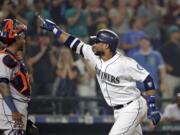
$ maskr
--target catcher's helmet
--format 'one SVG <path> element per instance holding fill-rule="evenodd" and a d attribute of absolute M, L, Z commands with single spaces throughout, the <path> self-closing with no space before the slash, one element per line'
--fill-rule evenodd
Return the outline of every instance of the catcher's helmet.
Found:
<path fill-rule="evenodd" d="M 114 52 L 115 52 L 119 41 L 119 39 L 118 35 L 114 32 L 110 30 L 106 29 L 103 29 L 99 30 L 96 34 L 96 36 L 91 36 L 90 39 L 97 43 L 97 42 L 101 42 L 109 44 L 110 49 Z"/>
<path fill-rule="evenodd" d="M 4 44 L 8 44 L 8 45 L 12 43 L 16 40 L 16 38 L 21 36 L 21 35 L 25 34 L 25 33 L 27 30 L 27 26 L 17 20 L 13 19 L 15 20 L 9 19 L 4 19 L 4 20 L 0 22 L 0 42 L 1 40 Z"/>

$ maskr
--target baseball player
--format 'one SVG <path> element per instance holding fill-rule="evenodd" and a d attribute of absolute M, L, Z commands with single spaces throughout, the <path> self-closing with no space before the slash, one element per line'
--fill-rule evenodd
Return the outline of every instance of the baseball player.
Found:
<path fill-rule="evenodd" d="M 140 124 L 141 121 L 146 114 L 146 109 L 148 116 L 152 121 L 155 126 L 160 120 L 160 115 L 155 104 L 156 100 L 153 80 L 147 71 L 138 64 L 137 62 L 130 58 L 126 57 L 122 55 L 116 51 L 119 39 L 117 34 L 107 29 L 103 29 L 98 31 L 96 35 L 90 38 L 96 42 L 93 46 L 84 43 L 77 38 L 73 36 L 68 34 L 61 29 L 57 27 L 55 23 L 47 19 L 45 19 L 41 28 L 52 31 L 57 38 L 61 42 L 66 46 L 70 48 L 75 52 L 79 54 L 83 57 L 89 59 L 96 71 L 96 75 L 103 95 L 108 105 L 112 107 L 114 111 L 115 122 L 109 134 L 110 135 L 142 135 L 142 130 Z M 144 83 L 146 90 L 146 100 L 142 97 L 139 91 L 136 86 L 136 81 L 140 81 Z"/>
<path fill-rule="evenodd" d="M 27 108 L 29 100 L 30 100 L 31 88 L 29 80 L 28 75 L 24 62 L 23 63 L 22 57 L 18 56 L 17 53 L 22 50 L 22 49 L 25 44 L 25 32 L 27 31 L 27 27 L 23 24 L 16 20 L 6 19 L 0 22 L 0 41 L 6 45 L 5 49 L 1 50 L 0 53 L 0 135 L 24 135 L 24 130 L 26 129 L 27 115 Z"/>

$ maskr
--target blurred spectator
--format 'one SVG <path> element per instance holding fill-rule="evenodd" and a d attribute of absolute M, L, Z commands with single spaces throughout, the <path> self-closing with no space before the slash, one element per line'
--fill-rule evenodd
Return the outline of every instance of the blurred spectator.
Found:
<path fill-rule="evenodd" d="M 50 48 L 51 40 L 50 36 L 46 33 L 40 33 L 38 39 L 39 37 L 39 44 L 37 45 L 28 45 L 26 49 L 27 49 L 27 53 L 28 59 L 29 64 L 32 65 L 33 69 L 33 77 L 34 81 L 33 86 L 33 93 L 35 96 L 44 95 L 52 95 L 52 87 L 54 79 L 54 70 L 50 60 L 50 54 L 49 56 Z"/>
<path fill-rule="evenodd" d="M 176 19 L 180 14 L 180 3 L 179 5 L 178 0 L 165 0 L 165 6 L 167 14 L 164 16 L 164 23 L 167 27 L 168 26 L 174 25 L 174 23 Z"/>
<path fill-rule="evenodd" d="M 163 97 L 166 98 L 173 98 L 174 89 L 180 84 L 180 59 L 179 61 L 180 55 L 180 29 L 176 26 L 171 26 L 167 31 L 168 37 L 169 35 L 169 40 L 161 49 L 160 47 L 160 51 L 165 61 L 166 67 L 166 69 L 168 73 L 166 80 L 166 89 L 163 93 Z"/>
<path fill-rule="evenodd" d="M 67 0 L 51 0 L 50 3 L 51 1 L 51 6 L 50 11 L 52 18 L 56 23 L 58 25 L 65 25 L 66 23 L 66 21 L 64 17 L 65 13 L 65 12 L 67 9 L 68 7 L 69 9 L 69 4 Z"/>
<path fill-rule="evenodd" d="M 88 3 L 87 9 L 89 16 L 89 34 L 92 35 L 97 32 L 97 30 L 104 28 L 107 28 L 108 22 L 108 20 L 106 16 L 105 12 L 103 8 L 101 8 L 100 4 L 100 0 L 88 0 L 87 5 Z"/>
<path fill-rule="evenodd" d="M 32 1 L 34 2 L 34 8 L 30 11 L 26 13 L 26 17 L 25 17 L 27 20 L 28 22 L 28 24 L 29 32 L 30 30 L 32 34 L 41 32 L 40 28 L 39 27 L 41 23 L 41 22 L 35 15 L 35 13 L 37 13 L 41 14 L 42 18 L 43 17 L 51 20 L 51 16 L 49 11 L 45 9 L 45 1 L 43 0 L 36 0 Z"/>
<path fill-rule="evenodd" d="M 147 37 L 143 37 L 140 41 L 139 43 L 140 47 L 140 51 L 134 54 L 133 58 L 142 66 L 150 73 L 153 79 L 155 86 L 156 89 L 161 91 L 162 93 L 165 89 L 165 80 L 166 74 L 165 67 L 163 59 L 161 55 L 158 51 L 154 51 L 152 48 L 152 46 L 149 38 Z M 144 87 L 144 85 L 140 83 L 139 86 L 139 87 L 141 90 L 145 90 Z"/>
<path fill-rule="evenodd" d="M 132 18 L 136 15 L 137 9 L 141 3 L 141 0 L 132 0 L 134 1 L 130 0 L 127 0 L 127 10 L 129 18 Z"/>
<path fill-rule="evenodd" d="M 75 96 L 76 89 L 76 85 L 78 77 L 79 70 L 78 70 L 76 66 L 74 66 L 74 62 L 71 51 L 69 48 L 63 47 L 62 49 L 61 47 L 59 58 L 57 60 L 57 68 L 56 73 L 58 78 L 60 79 L 59 82 L 57 91 L 56 96 L 64 96 L 62 97 L 69 96 Z M 62 101 L 64 102 L 60 103 L 60 109 L 57 111 L 60 111 L 60 113 L 64 113 L 66 114 L 70 113 L 74 113 L 76 108 L 77 108 L 74 101 L 73 102 L 67 101 Z M 52 52 L 51 55 L 53 55 Z"/>
<path fill-rule="evenodd" d="M 28 22 L 26 18 L 26 14 L 30 11 L 32 10 L 31 6 L 28 5 L 28 0 L 18 0 L 18 4 L 17 5 L 15 10 L 14 8 L 13 12 L 17 12 L 15 13 L 19 15 L 20 16 L 21 16 L 22 19 L 20 20 L 26 24 L 28 24 Z"/>
<path fill-rule="evenodd" d="M 57 68 L 56 73 L 57 75 L 60 79 L 59 87 L 58 88 L 57 95 L 64 96 L 73 96 L 75 95 L 76 87 L 77 75 L 79 71 L 78 70 L 76 66 L 74 66 L 74 62 L 71 51 L 69 48 L 62 47 L 64 48 L 61 48 L 59 57 L 57 63 Z"/>
<path fill-rule="evenodd" d="M 157 0 L 144 0 L 142 4 L 138 7 L 137 12 L 137 17 L 141 18 L 142 19 L 143 27 L 144 32 L 149 36 L 152 42 L 154 49 L 159 48 L 160 44 L 161 46 L 160 37 L 161 39 L 160 26 L 161 10 L 161 9 L 158 5 Z"/>
<path fill-rule="evenodd" d="M 107 13 L 113 8 L 114 8 L 115 4 L 115 1 L 113 0 L 104 0 L 102 3 L 102 5 L 104 9 Z"/>
<path fill-rule="evenodd" d="M 95 71 L 91 65 L 90 65 L 89 61 L 83 58 L 76 61 L 75 60 L 75 65 L 76 65 L 80 73 L 79 74 L 80 76 L 78 82 L 79 82 L 77 86 L 77 95 L 81 97 L 95 97 L 97 96 L 95 88 L 96 87 L 95 80 L 95 75 L 96 75 Z M 89 101 L 85 102 L 81 101 L 80 104 L 80 113 L 83 114 L 87 113 L 88 112 L 92 115 L 98 114 L 97 113 L 97 102 L 95 101 Z"/>
<path fill-rule="evenodd" d="M 65 18 L 67 22 L 67 29 L 68 33 L 69 33 L 76 36 L 80 38 L 85 42 L 89 41 L 88 40 L 88 15 L 86 11 L 82 9 L 81 1 L 77 0 L 73 0 L 72 2 L 73 8 L 66 10 L 65 14 Z"/>
<path fill-rule="evenodd" d="M 27 21 L 21 13 L 23 13 L 19 11 L 23 8 L 28 7 L 27 4 L 26 0 L 23 1 L 25 2 L 23 2 L 20 0 L 19 1 L 18 5 L 19 4 L 17 7 L 16 3 L 13 2 L 8 0 L 6 0 L 3 2 L 2 9 L 0 12 L 0 20 L 7 19 L 7 18 L 16 19 L 20 21 L 25 24 L 27 24 Z M 24 8 L 24 12 L 25 14 L 25 10 Z M 25 9 L 28 10 L 28 8 Z"/>
<path fill-rule="evenodd" d="M 118 8 L 114 8 L 110 9 L 109 13 L 109 17 L 111 22 L 111 29 L 116 32 L 119 36 L 121 36 L 126 32 L 128 31 L 129 27 L 129 22 L 130 18 L 128 14 L 127 8 L 127 4 L 126 0 L 119 0 L 118 3 Z"/>
<path fill-rule="evenodd" d="M 167 105 L 167 106 L 164 111 L 162 119 L 162 122 L 180 122 L 180 86 L 175 93 L 175 95 L 174 95 L 176 98 L 176 103 Z"/>
<path fill-rule="evenodd" d="M 125 52 L 127 56 L 131 57 L 133 56 L 135 52 L 139 51 L 139 43 L 138 45 L 139 40 L 146 34 L 141 30 L 142 24 L 142 23 L 141 19 L 136 18 L 132 18 L 134 19 L 131 19 L 130 24 L 131 29 L 125 33 L 123 37 L 122 38 L 122 48 Z"/>

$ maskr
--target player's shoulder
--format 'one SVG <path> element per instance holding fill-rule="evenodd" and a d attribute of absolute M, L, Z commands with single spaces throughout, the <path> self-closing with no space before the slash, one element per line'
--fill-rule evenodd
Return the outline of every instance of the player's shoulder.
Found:
<path fill-rule="evenodd" d="M 124 62 L 125 63 L 135 63 L 137 62 L 133 59 L 124 55 L 123 54 L 120 58 L 120 60 Z"/>
<path fill-rule="evenodd" d="M 4 53 L 0 53 L 0 63 L 4 65 L 9 68 L 13 68 L 16 67 L 17 63 L 17 62 L 11 55 Z"/>
<path fill-rule="evenodd" d="M 140 65 L 136 62 L 137 61 L 129 57 L 125 56 L 121 56 L 120 59 L 121 63 L 120 61 L 121 65 L 121 67 L 124 67 L 126 69 L 130 67 L 140 67 Z"/>

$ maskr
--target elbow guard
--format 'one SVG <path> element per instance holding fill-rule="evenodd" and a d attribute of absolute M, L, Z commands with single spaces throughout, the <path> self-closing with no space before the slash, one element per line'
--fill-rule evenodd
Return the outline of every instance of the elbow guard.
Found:
<path fill-rule="evenodd" d="M 143 82 L 144 86 L 146 91 L 151 90 L 155 90 L 155 86 L 152 78 L 149 74 Z"/>
<path fill-rule="evenodd" d="M 73 50 L 71 51 L 77 52 L 75 53 L 82 55 L 80 56 L 84 57 L 82 49 L 83 47 L 83 43 L 77 38 L 71 35 L 70 35 L 66 41 L 65 41 L 64 45 L 67 47 L 71 48 Z"/>

